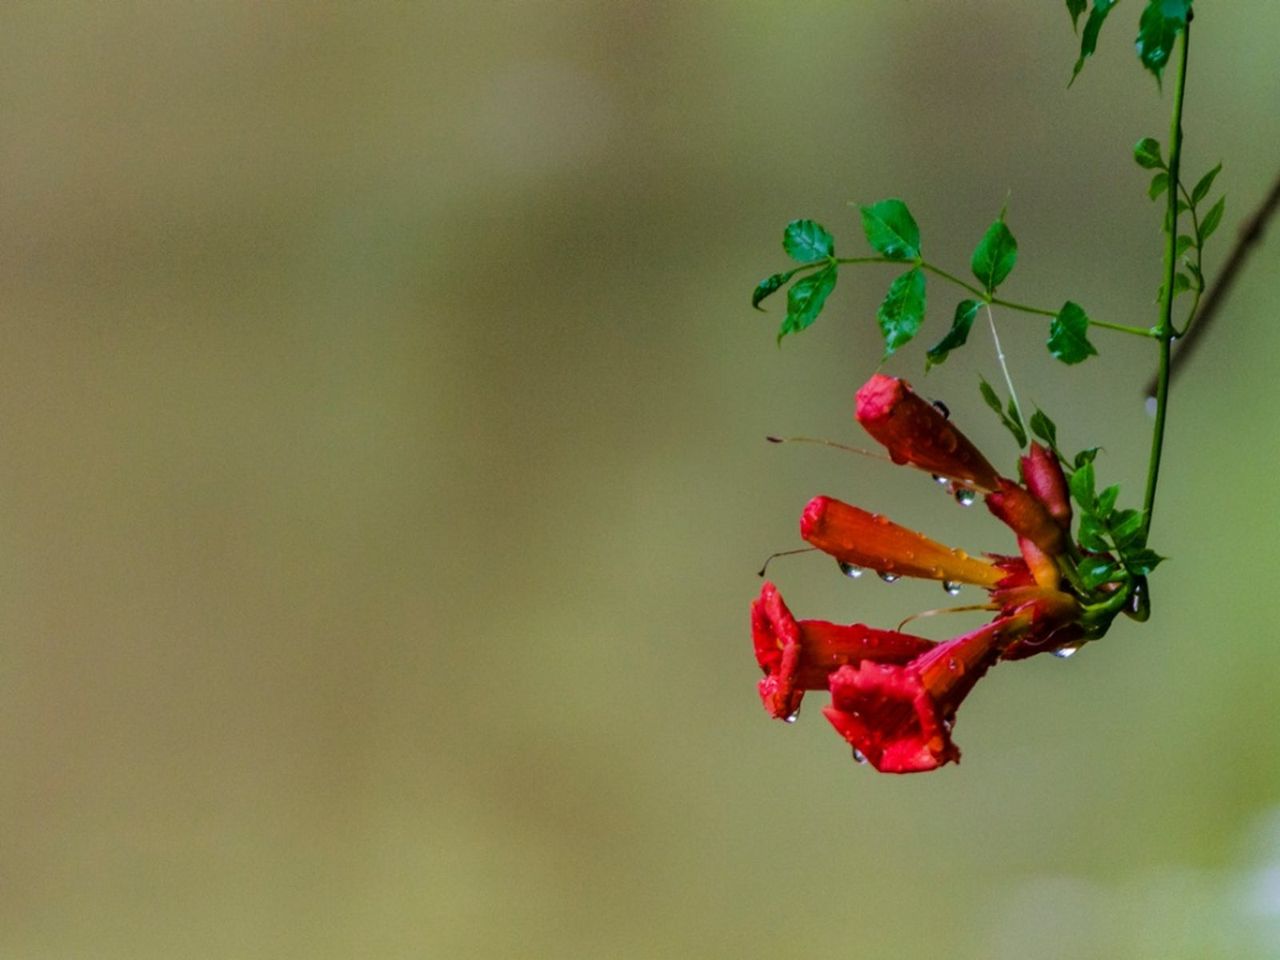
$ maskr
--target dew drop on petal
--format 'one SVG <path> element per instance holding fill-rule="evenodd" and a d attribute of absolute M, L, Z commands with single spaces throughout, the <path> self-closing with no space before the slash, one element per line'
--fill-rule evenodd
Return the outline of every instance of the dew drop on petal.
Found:
<path fill-rule="evenodd" d="M 945 487 L 951 482 L 947 477 L 937 474 L 931 474 L 932 478 L 936 483 Z"/>
<path fill-rule="evenodd" d="M 958 595 L 961 591 L 961 584 L 957 582 L 948 580 L 942 580 L 942 587 L 947 594 L 954 597 Z"/>
<path fill-rule="evenodd" d="M 800 712 L 798 706 L 793 712 L 785 717 L 784 720 L 787 724 L 793 724 L 798 721 Z"/>
<path fill-rule="evenodd" d="M 945 419 L 949 419 L 950 415 L 950 411 L 947 405 L 942 400 L 933 400 L 932 404 L 943 416 Z"/>
<path fill-rule="evenodd" d="M 854 761 L 860 765 L 864 765 L 868 763 L 868 759 L 858 748 L 854 747 L 852 750 L 852 756 Z"/>
<path fill-rule="evenodd" d="M 1068 645 L 1052 651 L 1053 656 L 1063 659 L 1068 659 L 1077 653 L 1079 649 L 1079 645 Z"/>
<path fill-rule="evenodd" d="M 877 574 L 882 581 L 886 583 L 893 583 L 900 579 L 900 575 L 898 574 L 887 571 L 878 571 Z"/>
<path fill-rule="evenodd" d="M 965 487 L 957 487 L 954 492 L 954 497 L 957 503 L 966 507 L 971 506 L 977 498 L 977 494 L 975 490 Z"/>
<path fill-rule="evenodd" d="M 847 577 L 853 579 L 857 579 L 861 577 L 865 571 L 860 567 L 844 561 L 838 561 L 838 566 L 841 572 Z"/>

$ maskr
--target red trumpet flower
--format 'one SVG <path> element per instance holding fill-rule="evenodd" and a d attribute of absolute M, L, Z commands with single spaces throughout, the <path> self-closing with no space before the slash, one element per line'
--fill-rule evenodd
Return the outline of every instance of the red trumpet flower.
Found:
<path fill-rule="evenodd" d="M 882 772 L 924 772 L 960 758 L 949 736 L 957 707 L 981 676 L 996 662 L 1074 646 L 1086 636 L 1080 603 L 1065 585 L 1061 562 L 1069 555 L 1071 511 L 1066 481 L 1055 455 L 1034 443 L 1020 464 L 1026 485 L 1002 477 L 939 409 L 914 393 L 905 381 L 876 374 L 857 393 L 856 417 L 897 463 L 910 464 L 961 486 L 983 490 L 989 510 L 1016 534 L 1020 556 L 976 558 L 861 509 L 822 495 L 811 500 L 801 515 L 801 535 L 808 543 L 836 558 L 843 567 L 871 567 L 887 579 L 906 576 L 977 585 L 990 592 L 986 608 L 996 612 L 991 623 L 945 643 L 857 624 L 840 626 L 822 621 L 794 620 L 773 585 L 767 583 L 752 608 L 753 635 L 759 664 L 766 675 L 760 683 L 760 694 L 771 716 L 793 719 L 805 690 L 830 688 L 833 703 L 823 713 L 860 756 Z"/>

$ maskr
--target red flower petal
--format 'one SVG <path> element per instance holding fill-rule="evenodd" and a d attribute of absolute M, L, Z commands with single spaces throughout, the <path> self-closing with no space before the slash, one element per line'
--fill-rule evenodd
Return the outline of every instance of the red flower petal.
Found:
<path fill-rule="evenodd" d="M 985 490 L 998 489 L 1000 476 L 971 442 L 932 404 L 917 395 L 906 381 L 876 374 L 859 389 L 856 396 L 856 418 L 869 434 L 886 448 L 895 463 L 907 463 L 929 472 L 974 485 Z"/>
<path fill-rule="evenodd" d="M 1029 540 L 1051 557 L 1063 553 L 1066 548 L 1066 540 L 1063 529 L 1039 500 L 1025 489 L 1011 481 L 1002 479 L 999 489 L 986 495 L 985 500 L 990 511 L 1013 530 L 1019 537 Z"/>
<path fill-rule="evenodd" d="M 802 514 L 800 535 L 808 542 L 845 563 L 899 575 L 974 584 L 990 588 L 1004 578 L 1005 572 L 992 564 L 946 546 L 874 514 L 825 496 L 819 496 L 810 501 Z"/>
<path fill-rule="evenodd" d="M 823 711 L 836 730 L 878 770 L 887 773 L 924 772 L 960 759 L 960 752 L 949 736 L 958 706 L 998 657 L 1010 633 L 1026 628 L 1021 618 L 1017 622 L 1001 619 L 939 646 L 906 665 L 868 663 L 840 668 L 830 676 L 832 704 Z"/>
<path fill-rule="evenodd" d="M 790 718 L 797 712 L 805 690 L 826 689 L 830 673 L 843 665 L 856 664 L 868 659 L 892 663 L 906 663 L 935 646 L 931 640 L 893 631 L 879 630 L 859 624 L 845 626 L 818 620 L 795 620 L 774 585 L 766 581 L 751 609 L 753 639 L 758 663 L 766 675 L 759 683 L 760 695 L 767 711 L 776 718 Z"/>
<path fill-rule="evenodd" d="M 1033 440 L 1028 454 L 1022 457 L 1020 463 L 1026 487 L 1044 506 L 1048 512 L 1064 531 L 1069 531 L 1072 515 L 1067 482 L 1057 456 Z"/>

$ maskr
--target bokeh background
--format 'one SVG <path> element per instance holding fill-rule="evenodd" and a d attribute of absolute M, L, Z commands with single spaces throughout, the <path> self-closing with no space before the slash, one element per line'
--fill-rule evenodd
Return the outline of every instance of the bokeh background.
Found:
<path fill-rule="evenodd" d="M 1173 560 L 1154 577 L 1151 622 L 1120 625 L 1077 658 L 1003 666 L 981 685 L 959 718 L 965 763 L 925 777 L 887 778 L 855 765 L 813 706 L 795 727 L 768 722 L 757 704 L 746 617 L 764 555 L 796 545 L 798 508 L 819 491 L 860 503 L 972 550 L 1009 548 L 986 511 L 955 507 L 923 476 L 813 447 L 765 445 L 765 433 L 805 433 L 856 442 L 850 396 L 879 362 L 873 311 L 891 274 L 847 272 L 815 328 L 776 348 L 777 314 L 747 308 L 751 285 L 785 263 L 777 239 L 791 217 L 822 219 L 847 255 L 864 248 L 849 201 L 904 196 L 922 224 L 927 255 L 957 271 L 1005 199 L 1022 254 L 1006 295 L 1050 307 L 1075 298 L 1099 319 L 1151 323 L 1161 221 L 1129 152 L 1143 134 L 1166 139 L 1168 102 L 1131 55 L 1137 4 L 1120 6 L 1082 79 L 1065 89 L 1076 46 L 1063 3 L 853 0 L 842 2 L 77 2 L 9 3 L 0 14 L 0 316 L 0 957 L 757 958 L 772 957 L 1255 958 L 1280 956 L 1280 651 L 1276 623 L 1280 225 L 1261 248 L 1176 391 L 1154 545 Z M 1210 268 L 1278 170 L 1280 4 L 1206 3 L 1195 29 L 1186 123 L 1192 173 L 1224 159 L 1228 209 Z M 1055 414 L 1066 446 L 1104 445 L 1101 470 L 1138 500 L 1150 427 L 1139 388 L 1153 365 L 1150 344 L 1097 334 L 1102 356 L 1069 370 L 1046 356 L 1040 321 L 1012 314 L 999 318 L 1022 396 Z M 987 336 L 924 379 L 922 349 L 945 329 L 956 294 L 934 283 L 925 333 L 883 368 L 912 378 L 1002 465 L 1014 451 L 974 387 L 997 373 Z M 812 555 L 781 561 L 771 572 L 798 614 L 887 625 L 947 599 L 934 584 L 852 582 Z"/>

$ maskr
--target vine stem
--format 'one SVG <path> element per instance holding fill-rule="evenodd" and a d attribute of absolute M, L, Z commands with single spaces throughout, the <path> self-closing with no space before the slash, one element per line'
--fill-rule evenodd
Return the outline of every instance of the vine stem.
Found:
<path fill-rule="evenodd" d="M 871 256 L 850 258 L 845 257 L 833 258 L 834 262 L 841 265 L 884 264 L 911 264 L 962 288 L 986 305 L 1000 306 L 1013 311 L 1052 318 L 1058 316 L 1058 311 L 1035 307 L 989 296 L 986 292 L 956 276 L 922 259 L 910 260 L 897 260 L 886 257 Z M 1150 338 L 1156 336 L 1152 329 L 1099 321 L 1091 318 L 1089 322 L 1091 326 L 1127 334 Z M 809 266 L 818 266 L 827 261 L 818 261 Z"/>
<path fill-rule="evenodd" d="M 1182 117 L 1188 58 L 1189 36 L 1192 18 L 1190 13 L 1182 33 L 1170 131 L 1169 182 L 1167 213 L 1168 223 L 1164 255 L 1164 280 L 1160 320 L 1155 332 L 1159 347 L 1159 363 L 1156 381 L 1156 408 L 1143 509 L 1143 534 L 1145 539 L 1150 529 L 1162 455 L 1168 407 L 1171 347 L 1174 337 L 1173 316 L 1179 183 L 1182 142 Z"/>
<path fill-rule="evenodd" d="M 987 302 L 986 311 L 990 330 L 993 340 L 997 359 L 1010 394 L 1011 402 L 1016 412 L 1019 423 L 1026 423 L 1007 365 L 1005 355 L 997 331 L 991 306 Z"/>

